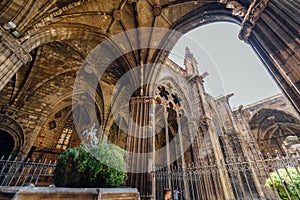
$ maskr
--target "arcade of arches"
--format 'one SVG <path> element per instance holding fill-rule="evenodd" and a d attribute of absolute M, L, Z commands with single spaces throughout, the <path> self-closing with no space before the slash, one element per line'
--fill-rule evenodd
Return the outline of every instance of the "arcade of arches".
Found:
<path fill-rule="evenodd" d="M 152 152 L 167 147 L 166 155 L 145 157 L 140 160 L 151 171 L 155 167 L 166 162 L 168 166 L 184 166 L 189 163 L 200 163 L 215 162 L 219 164 L 226 162 L 226 158 L 236 154 L 246 155 L 248 151 L 258 151 L 264 154 L 277 151 L 282 154 L 287 151 L 294 154 L 294 148 L 299 148 L 300 126 L 299 115 L 300 107 L 299 26 L 299 0 L 124 0 L 55 0 L 51 1 L 41 0 L 1 0 L 0 8 L 0 153 L 4 155 L 13 154 L 24 156 L 50 156 L 55 157 L 65 148 L 80 145 L 81 141 L 75 124 L 91 125 L 82 119 L 96 119 L 105 136 L 102 140 L 108 140 L 131 152 Z M 203 84 L 207 72 L 199 72 L 197 62 L 187 47 L 185 55 L 185 70 L 167 58 L 170 51 L 181 36 L 170 31 L 158 31 L 154 29 L 147 32 L 140 31 L 141 28 L 152 27 L 170 29 L 183 34 L 206 23 L 212 23 L 217 21 L 226 21 L 239 24 L 241 28 L 239 38 L 251 45 L 267 69 L 284 93 L 235 110 L 231 109 L 228 102 L 231 95 L 224 96 L 216 99 L 206 93 Z M 100 58 L 102 63 L 110 63 L 100 77 L 86 65 L 83 71 L 90 79 L 97 77 L 97 85 L 87 86 L 95 89 L 94 93 L 82 90 L 73 95 L 75 78 L 86 58 L 98 60 L 97 56 L 90 58 L 89 54 L 100 43 L 118 34 L 136 28 L 135 37 L 128 35 L 118 42 L 114 42 L 107 50 L 107 57 Z M 153 177 L 149 174 L 131 173 L 126 185 L 139 188 L 143 199 L 155 199 L 155 184 L 151 183 Z M 218 178 L 224 199 L 234 199 L 228 176 L 221 174 Z M 115 93 L 115 88 L 120 86 L 119 81 L 124 75 L 142 65 L 154 64 L 149 67 L 143 67 L 131 74 L 129 79 L 119 93 Z M 110 62 L 111 55 L 119 55 L 126 46 L 132 49 Z M 123 111 L 125 104 L 129 104 L 131 122 Z M 95 116 L 90 116 L 85 107 L 95 107 Z M 124 103 L 124 94 L 132 89 L 130 100 Z M 77 118 L 72 114 L 78 111 L 81 115 Z M 152 48 L 148 44 L 155 44 L 157 48 Z M 138 166 L 138 159 L 132 161 Z M 118 110 L 117 114 L 111 110 Z M 147 134 L 152 137 L 143 137 Z"/>

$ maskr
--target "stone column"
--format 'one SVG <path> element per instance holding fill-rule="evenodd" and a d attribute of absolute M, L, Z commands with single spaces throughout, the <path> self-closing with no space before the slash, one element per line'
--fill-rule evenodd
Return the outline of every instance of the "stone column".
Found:
<path fill-rule="evenodd" d="M 32 59 L 30 54 L 23 48 L 21 44 L 6 31 L 1 27 L 0 28 L 0 92 L 7 83 L 19 69 L 21 66 L 27 63 Z"/>
<path fill-rule="evenodd" d="M 222 151 L 221 146 L 219 141 L 217 132 L 216 131 L 217 129 L 214 124 L 211 120 L 207 120 L 205 124 L 208 124 L 206 125 L 202 125 L 202 129 L 207 131 L 206 135 L 207 134 L 209 134 L 210 140 L 211 140 L 213 149 L 212 150 L 216 159 L 215 162 L 218 166 L 225 166 L 225 160 Z M 229 177 L 228 172 L 222 171 L 220 171 L 220 176 L 221 184 L 225 199 L 234 199 L 233 189 L 232 188 Z"/>
<path fill-rule="evenodd" d="M 183 139 L 182 134 L 181 119 L 182 121 L 180 114 L 178 110 L 176 113 L 177 114 L 176 118 L 178 127 L 178 131 L 179 145 L 181 158 L 182 170 L 184 177 L 186 174 L 186 164 L 184 154 L 185 153 L 183 147 Z M 188 182 L 185 178 L 183 181 L 185 194 L 185 198 L 186 200 L 190 200 L 191 199 L 190 194 Z M 190 132 L 191 130 L 189 129 L 186 131 Z M 189 135 L 191 135 L 190 133 Z"/>
<path fill-rule="evenodd" d="M 241 140 L 240 142 L 241 144 L 242 150 L 249 164 L 251 172 L 253 175 L 253 180 L 258 193 L 260 198 L 262 199 L 266 199 L 263 189 L 263 184 L 265 183 L 260 183 L 258 175 L 260 173 L 259 169 L 256 169 L 254 162 L 259 158 L 258 151 L 259 153 L 258 148 L 256 142 L 254 141 L 252 133 L 251 133 L 249 125 L 244 115 L 242 110 L 238 110 L 236 113 L 237 117 L 241 120 L 242 123 L 241 123 L 244 129 L 247 130 L 247 135 L 244 134 L 246 133 L 241 132 L 240 136 Z M 246 139 L 248 144 L 249 142 L 253 144 L 255 149 L 255 154 L 257 155 L 252 155 L 250 147 L 244 143 Z"/>
<path fill-rule="evenodd" d="M 167 162 L 168 178 L 168 186 L 171 190 L 172 185 L 171 182 L 171 172 L 170 163 L 171 165 L 170 156 L 170 147 L 169 143 L 170 141 L 169 137 L 168 120 L 168 115 L 167 106 L 165 105 L 163 105 L 164 111 L 164 124 L 165 132 L 166 148 L 166 154 Z"/>
<path fill-rule="evenodd" d="M 129 172 L 128 177 L 127 186 L 133 187 L 138 189 L 143 200 L 150 199 L 155 200 L 155 178 L 153 173 L 155 170 L 155 147 L 154 120 L 155 112 L 154 108 L 155 100 L 151 97 L 142 96 L 144 97 L 135 97 L 131 98 L 130 103 L 130 115 L 128 131 L 128 135 L 126 149 L 129 154 L 128 162 Z"/>
<path fill-rule="evenodd" d="M 168 121 L 168 113 L 166 105 L 162 106 L 164 107 L 164 121 L 165 133 L 166 145 L 166 149 L 167 167 L 170 172 L 170 163 L 171 165 L 170 156 L 170 150 L 169 143 L 170 141 L 169 136 Z M 169 188 L 171 186 L 170 182 L 169 184 Z"/>
<path fill-rule="evenodd" d="M 239 35 L 240 39 L 245 41 L 252 45 L 255 50 L 266 66 L 268 70 L 290 100 L 298 112 L 300 112 L 300 51 L 299 32 L 300 28 L 299 17 L 298 1 L 290 0 L 281 1 L 275 0 L 254 0 L 249 7 L 242 23 L 242 28 Z"/>

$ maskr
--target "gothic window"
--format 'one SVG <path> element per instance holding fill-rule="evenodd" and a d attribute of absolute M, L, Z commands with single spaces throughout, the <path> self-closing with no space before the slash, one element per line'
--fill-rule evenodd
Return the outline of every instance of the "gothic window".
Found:
<path fill-rule="evenodd" d="M 176 105 L 175 111 L 176 110 L 178 110 L 181 106 L 181 99 L 178 95 L 177 92 L 169 81 L 158 86 L 156 92 L 156 103 L 159 104 L 163 104 L 168 106 L 172 108 Z"/>
<path fill-rule="evenodd" d="M 159 92 L 160 90 L 159 95 L 167 100 L 168 100 L 168 98 L 169 92 L 167 91 L 166 90 L 164 86 L 160 86 L 159 88 L 158 86 Z"/>
<path fill-rule="evenodd" d="M 66 149 L 69 145 L 72 134 L 75 132 L 74 129 L 75 128 L 72 120 L 74 119 L 71 117 L 70 116 L 66 122 L 59 139 L 58 140 L 56 147 L 56 149 L 62 149 L 62 150 Z"/>
<path fill-rule="evenodd" d="M 183 96 L 182 92 L 179 92 L 177 88 L 169 82 L 165 82 L 156 87 L 155 94 L 155 99 L 156 103 L 155 112 L 155 128 L 156 132 L 155 139 L 155 149 L 160 149 L 166 147 L 167 142 L 169 145 L 166 154 L 170 166 L 180 165 L 184 163 L 191 163 L 194 159 L 192 153 L 192 148 L 190 140 L 189 129 L 187 125 L 187 119 L 185 115 L 184 105 L 182 102 Z M 165 161 L 159 158 L 156 163 L 158 166 Z M 177 158 L 174 160 L 170 160 L 172 159 Z"/>
<path fill-rule="evenodd" d="M 70 139 L 71 136 L 73 131 L 72 129 L 64 128 L 59 140 L 58 141 L 57 145 L 56 146 L 57 149 L 66 149 L 69 143 Z"/>
<path fill-rule="evenodd" d="M 173 102 L 179 106 L 180 106 L 180 98 L 176 95 L 178 94 L 172 94 L 173 100 Z"/>

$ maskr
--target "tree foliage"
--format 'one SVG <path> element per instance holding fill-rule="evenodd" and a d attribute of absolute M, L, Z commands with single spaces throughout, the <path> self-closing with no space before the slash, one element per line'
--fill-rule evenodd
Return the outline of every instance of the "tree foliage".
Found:
<path fill-rule="evenodd" d="M 59 187 L 121 187 L 124 183 L 126 176 L 126 171 L 125 173 L 126 166 L 124 161 L 125 151 L 118 147 L 112 144 L 105 144 L 103 143 L 98 146 L 94 146 L 88 147 L 82 146 L 71 148 L 66 149 L 61 155 L 57 166 L 55 170 L 54 177 L 54 184 Z"/>
<path fill-rule="evenodd" d="M 300 169 L 298 166 L 297 170 L 295 167 L 289 167 L 285 168 L 282 168 L 270 173 L 270 178 L 267 179 L 265 185 L 273 190 L 276 190 L 281 198 L 281 199 L 286 200 L 288 200 L 288 193 L 292 200 L 298 200 L 299 198 L 297 192 L 297 190 L 300 195 L 300 176 L 299 171 L 300 173 Z"/>

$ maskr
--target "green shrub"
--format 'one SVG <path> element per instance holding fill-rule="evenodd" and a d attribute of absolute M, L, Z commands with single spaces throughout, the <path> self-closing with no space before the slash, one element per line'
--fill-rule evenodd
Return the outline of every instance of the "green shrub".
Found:
<path fill-rule="evenodd" d="M 278 169 L 277 172 L 271 172 L 270 174 L 270 178 L 267 179 L 265 185 L 273 190 L 276 190 L 281 198 L 281 199 L 285 200 L 289 199 L 284 187 L 285 186 L 292 200 L 298 200 L 299 198 L 297 194 L 297 190 L 300 195 L 300 176 L 298 172 L 299 171 L 300 171 L 299 167 L 298 170 L 294 167 L 288 167 L 287 169 L 281 168 L 283 169 Z"/>
<path fill-rule="evenodd" d="M 73 148 L 69 148 L 64 151 L 61 155 L 57 166 L 54 173 L 54 182 L 55 186 L 62 187 L 119 187 L 123 186 L 125 179 L 126 175 L 125 170 L 126 166 L 124 161 L 125 151 L 117 146 L 110 144 L 101 144 L 98 146 L 93 146 L 89 147 L 81 146 Z"/>

